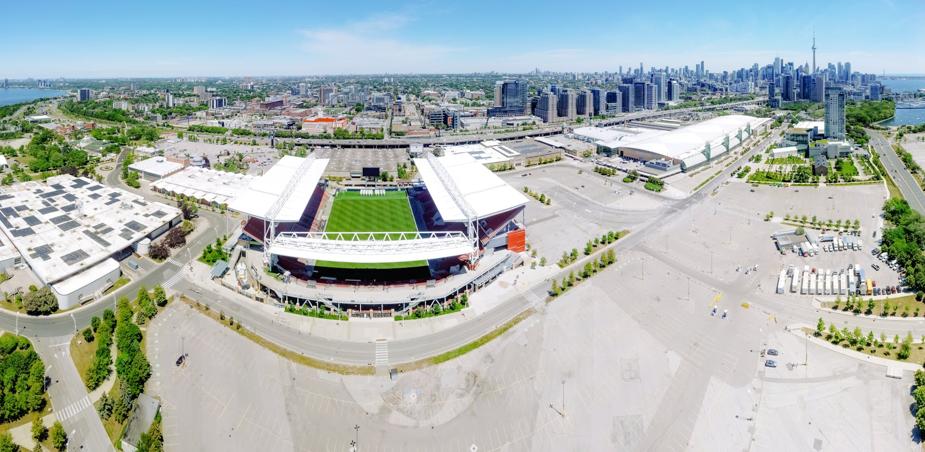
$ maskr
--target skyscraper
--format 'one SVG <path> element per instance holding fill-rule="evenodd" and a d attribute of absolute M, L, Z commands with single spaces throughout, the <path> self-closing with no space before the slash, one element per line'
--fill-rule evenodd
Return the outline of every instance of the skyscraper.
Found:
<path fill-rule="evenodd" d="M 810 100 L 814 102 L 820 102 L 820 103 L 824 101 L 824 93 L 826 84 L 824 75 L 818 74 L 814 75 L 813 92 Z"/>
<path fill-rule="evenodd" d="M 80 88 L 78 91 L 78 101 L 80 102 L 89 101 L 91 98 L 91 90 L 88 88 Z"/>
<path fill-rule="evenodd" d="M 641 110 L 646 109 L 646 86 L 650 84 L 648 82 L 638 81 L 633 84 L 633 104 L 636 110 Z"/>
<path fill-rule="evenodd" d="M 591 88 L 592 102 L 592 115 L 599 116 L 605 114 L 606 110 L 606 93 L 602 89 L 598 88 Z"/>
<path fill-rule="evenodd" d="M 680 100 L 680 83 L 676 80 L 673 79 L 668 82 L 667 87 L 667 101 L 674 102 Z"/>
<path fill-rule="evenodd" d="M 496 82 L 494 107 L 488 109 L 488 116 L 512 116 L 525 114 L 527 103 L 527 94 L 528 86 L 526 81 L 522 80 L 505 80 Z"/>
<path fill-rule="evenodd" d="M 607 91 L 606 94 L 606 104 L 605 110 L 608 115 L 616 114 L 624 110 L 623 109 L 622 101 L 623 97 L 621 91 Z"/>
<path fill-rule="evenodd" d="M 557 117 L 558 101 L 557 94 L 550 92 L 540 94 L 534 113 L 534 116 L 541 118 L 543 122 L 547 123 L 556 121 Z"/>
<path fill-rule="evenodd" d="M 872 83 L 869 87 L 869 99 L 878 101 L 881 100 L 881 85 L 878 83 Z"/>
<path fill-rule="evenodd" d="M 785 101 L 795 101 L 794 95 L 795 89 L 793 76 L 789 74 L 783 74 L 781 83 L 782 93 L 782 99 Z"/>
<path fill-rule="evenodd" d="M 656 86 L 650 83 L 647 83 L 645 89 L 645 108 L 649 110 L 657 110 L 658 106 L 656 91 Z"/>
<path fill-rule="evenodd" d="M 651 81 L 655 88 L 656 96 L 656 101 L 661 102 L 667 100 L 667 93 L 666 78 L 665 74 L 661 73 L 653 73 L 652 76 Z"/>
<path fill-rule="evenodd" d="M 846 94 L 842 87 L 838 86 L 829 86 L 825 88 L 825 111 L 824 115 L 825 131 L 826 138 L 841 140 L 845 139 L 846 135 L 846 119 L 845 114 Z"/>
<path fill-rule="evenodd" d="M 594 113 L 593 93 L 588 90 L 583 90 L 578 92 L 576 98 L 576 115 L 588 117 L 593 115 Z"/>
<path fill-rule="evenodd" d="M 632 112 L 635 110 L 634 93 L 634 89 L 633 85 L 629 84 L 622 84 L 618 86 L 618 91 L 621 96 L 621 106 L 622 112 Z"/>
<path fill-rule="evenodd" d="M 571 120 L 576 118 L 577 112 L 577 97 L 576 92 L 572 89 L 560 89 L 559 91 L 557 103 L 557 117 Z"/>

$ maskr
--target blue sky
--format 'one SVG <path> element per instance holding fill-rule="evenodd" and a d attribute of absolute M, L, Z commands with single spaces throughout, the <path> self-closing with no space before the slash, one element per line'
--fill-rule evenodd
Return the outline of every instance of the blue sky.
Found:
<path fill-rule="evenodd" d="M 55 77 L 299 75 L 355 73 L 523 72 L 536 68 L 565 71 L 597 71 L 644 66 L 693 66 L 702 59 L 712 72 L 771 62 L 776 55 L 799 64 L 810 61 L 810 40 L 815 27 L 819 62 L 851 61 L 856 71 L 925 74 L 925 0 L 806 0 L 798 2 L 718 1 L 662 1 L 588 0 L 577 3 L 532 1 L 429 1 L 409 2 L 264 0 L 260 1 L 70 1 L 48 0 L 40 2 L 4 2 L 0 42 L 0 77 Z"/>

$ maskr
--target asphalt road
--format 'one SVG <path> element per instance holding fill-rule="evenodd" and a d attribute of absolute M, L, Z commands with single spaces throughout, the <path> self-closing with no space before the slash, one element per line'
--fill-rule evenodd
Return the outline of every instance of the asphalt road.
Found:
<path fill-rule="evenodd" d="M 885 168 L 896 184 L 911 207 L 925 216 L 925 193 L 900 159 L 891 145 L 878 131 L 867 129 L 868 134 L 871 137 L 870 142 L 875 148 L 880 157 Z"/>

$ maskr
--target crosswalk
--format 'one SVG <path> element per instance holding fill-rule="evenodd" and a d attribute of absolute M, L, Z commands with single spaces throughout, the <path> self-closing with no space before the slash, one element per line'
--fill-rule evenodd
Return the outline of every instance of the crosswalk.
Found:
<path fill-rule="evenodd" d="M 171 257 L 172 258 L 168 258 L 167 261 L 168 262 L 179 267 L 181 267 L 184 265 L 183 263 L 178 261 Z"/>
<path fill-rule="evenodd" d="M 59 421 L 63 421 L 78 414 L 84 410 L 92 405 L 90 401 L 89 396 L 84 396 L 84 397 L 72 403 L 57 413 L 57 418 Z"/>
<path fill-rule="evenodd" d="M 171 288 L 177 283 L 184 277 L 184 273 L 183 271 L 179 271 L 174 275 L 169 278 L 163 285 L 164 288 Z"/>
<path fill-rule="evenodd" d="M 383 366 L 388 365 L 389 356 L 388 347 L 388 343 L 384 340 L 378 340 L 375 344 L 375 366 Z"/>

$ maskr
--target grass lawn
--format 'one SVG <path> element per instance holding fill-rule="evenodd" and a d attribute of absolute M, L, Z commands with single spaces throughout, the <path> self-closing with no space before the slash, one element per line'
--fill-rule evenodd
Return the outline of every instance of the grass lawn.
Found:
<path fill-rule="evenodd" d="M 384 195 L 364 196 L 355 191 L 341 191 L 336 195 L 326 226 L 326 232 L 376 232 L 380 233 L 399 232 L 417 232 L 417 227 L 406 193 L 402 191 L 387 191 Z M 317 261 L 316 266 L 321 267 L 352 269 L 396 269 L 422 267 L 427 265 L 427 261 L 418 261 L 391 263 L 363 264 L 323 261 Z M 384 238 L 387 234 L 373 234 L 378 238 Z"/>
<path fill-rule="evenodd" d="M 70 343 L 70 354 L 79 375 L 85 386 L 87 386 L 86 374 L 94 359 L 97 346 L 96 341 L 89 343 L 85 341 L 82 334 L 75 334 Z"/>

